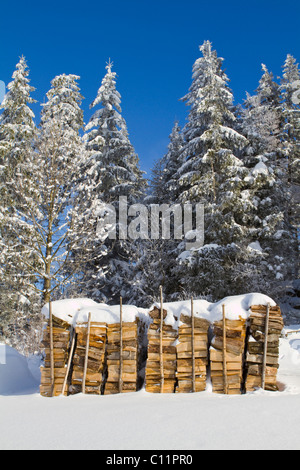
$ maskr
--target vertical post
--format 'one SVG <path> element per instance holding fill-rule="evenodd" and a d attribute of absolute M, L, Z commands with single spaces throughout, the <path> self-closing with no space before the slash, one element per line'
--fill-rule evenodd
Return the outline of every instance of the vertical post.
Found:
<path fill-rule="evenodd" d="M 76 336 L 74 328 L 72 326 L 72 338 L 68 361 L 66 371 L 63 385 L 62 390 L 62 395 L 64 395 L 66 386 L 71 364 L 73 358 L 73 354 L 75 345 L 75 340 Z"/>
<path fill-rule="evenodd" d="M 195 353 L 194 334 L 194 313 L 193 296 L 191 299 L 191 336 L 192 356 L 192 392 L 195 392 Z"/>
<path fill-rule="evenodd" d="M 160 286 L 160 366 L 161 386 L 161 393 L 163 393 L 164 383 L 164 377 L 163 358 L 163 299 L 162 286 Z"/>
<path fill-rule="evenodd" d="M 265 328 L 265 332 L 264 347 L 263 356 L 262 375 L 262 379 L 261 388 L 264 389 L 265 387 L 266 364 L 267 356 L 268 338 L 269 318 L 270 306 L 270 302 L 269 304 L 268 302 L 266 311 Z"/>
<path fill-rule="evenodd" d="M 87 370 L 88 358 L 89 347 L 90 335 L 91 316 L 91 315 L 90 311 L 88 317 L 87 334 L 86 345 L 85 358 L 83 375 L 82 386 L 82 393 L 85 394 L 85 387 Z"/>
<path fill-rule="evenodd" d="M 223 303 L 222 307 L 223 321 L 223 371 L 224 389 L 224 393 L 227 394 L 228 394 L 227 372 L 226 352 L 226 319 L 225 310 L 225 306 Z"/>
<path fill-rule="evenodd" d="M 120 352 L 119 377 L 119 392 L 122 393 L 123 381 L 122 382 L 123 364 L 123 329 L 122 325 L 123 321 L 122 299 L 121 295 L 120 298 Z"/>
<path fill-rule="evenodd" d="M 50 346 L 50 367 L 51 387 L 51 397 L 53 396 L 54 390 L 55 375 L 54 366 L 54 356 L 53 335 L 53 323 L 52 308 L 52 304 L 50 300 L 49 302 L 49 326 Z"/>

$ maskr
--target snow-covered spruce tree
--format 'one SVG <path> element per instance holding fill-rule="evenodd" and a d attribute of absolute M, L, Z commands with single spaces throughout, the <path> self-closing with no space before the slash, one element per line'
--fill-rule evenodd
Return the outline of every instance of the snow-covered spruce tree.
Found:
<path fill-rule="evenodd" d="M 165 200 L 166 193 L 166 189 L 163 185 L 164 177 L 164 172 L 165 168 L 164 157 L 160 157 L 154 161 L 154 163 L 151 169 L 151 175 L 149 179 L 149 192 L 146 196 L 144 202 L 148 204 L 157 204 L 162 198 Z"/>
<path fill-rule="evenodd" d="M 51 88 L 47 94 L 47 100 L 43 105 L 39 133 L 32 159 L 33 173 L 33 190 L 24 200 L 24 218 L 32 228 L 32 234 L 31 238 L 22 235 L 21 239 L 24 246 L 37 254 L 39 261 L 38 266 L 28 262 L 28 271 L 33 273 L 39 278 L 37 288 L 41 290 L 44 303 L 49 302 L 58 290 L 62 290 L 69 280 L 66 278 L 65 269 L 71 255 L 70 236 L 73 226 L 71 207 L 77 172 L 78 163 L 83 147 L 79 132 L 83 125 L 83 115 L 80 105 L 82 99 L 77 82 L 79 76 L 62 74 L 54 78 L 51 83 Z M 68 274 L 70 278 L 78 266 L 74 266 L 73 271 Z"/>
<path fill-rule="evenodd" d="M 262 64 L 263 74 L 261 78 L 255 95 L 251 96 L 248 93 L 242 111 L 242 129 L 246 132 L 249 143 L 247 151 L 248 155 L 269 154 L 269 158 L 276 160 L 280 160 L 280 141 L 282 122 L 282 113 L 280 99 L 280 91 L 279 86 L 274 80 L 272 72 L 269 72 L 266 66 Z"/>
<path fill-rule="evenodd" d="M 173 278 L 171 268 L 176 259 L 176 253 L 173 254 L 173 258 L 170 259 L 170 240 L 142 240 L 137 246 L 137 251 L 136 262 L 132 271 L 133 275 L 130 281 L 131 290 L 129 290 L 128 301 L 129 304 L 136 305 L 147 308 L 155 301 L 159 301 L 160 295 L 160 285 L 163 286 L 165 300 L 170 300 L 169 294 L 171 282 Z"/>
<path fill-rule="evenodd" d="M 101 295 L 97 290 L 97 283 L 93 277 L 87 275 L 88 267 L 100 262 L 102 258 L 108 252 L 104 243 L 107 235 L 107 230 L 101 231 L 97 230 L 97 225 L 98 219 L 105 211 L 97 192 L 99 181 L 95 178 L 96 174 L 93 172 L 94 164 L 91 160 L 91 155 L 88 149 L 84 145 L 79 159 L 77 177 L 74 181 L 72 204 L 69 214 L 72 220 L 72 226 L 69 231 L 68 238 L 68 244 L 71 255 L 65 265 L 65 274 L 70 280 L 69 284 L 65 292 L 66 296 L 93 296 L 90 287 L 91 286 Z"/>
<path fill-rule="evenodd" d="M 126 195 L 130 204 L 140 200 L 143 194 L 144 183 L 142 179 L 142 172 L 139 168 L 139 160 L 129 139 L 126 123 L 121 114 L 121 97 L 116 88 L 116 73 L 111 70 L 113 65 L 110 61 L 106 67 L 107 73 L 103 79 L 96 98 L 91 105 L 91 109 L 99 105 L 103 106 L 95 112 L 86 127 L 86 140 L 88 148 L 93 149 L 94 143 L 96 152 L 99 151 L 97 146 L 100 141 L 100 154 L 93 152 L 93 159 L 99 158 L 99 165 L 94 169 L 101 183 L 99 188 L 102 196 L 105 203 L 116 202 L 118 196 L 122 196 Z"/>
<path fill-rule="evenodd" d="M 228 85 L 228 79 L 222 68 L 223 59 L 219 58 L 208 40 L 200 48 L 203 57 L 197 59 L 193 67 L 193 81 L 188 94 L 183 99 L 190 107 L 188 121 L 182 132 L 185 140 L 182 153 L 186 160 L 178 171 L 178 180 L 180 187 L 179 201 L 184 202 L 203 203 L 205 214 L 204 246 L 198 250 L 186 252 L 182 243 L 178 246 L 180 251 L 176 271 L 177 278 L 185 292 L 191 292 L 195 295 L 205 294 L 216 298 L 245 289 L 245 283 L 251 279 L 250 270 L 247 266 L 249 255 L 246 248 L 251 238 L 251 230 L 248 213 L 252 206 L 252 202 L 243 190 L 248 170 L 238 156 L 247 143 L 246 138 L 236 130 L 236 119 L 233 106 L 233 97 Z M 239 260 L 244 269 L 236 280 L 235 267 Z"/>
<path fill-rule="evenodd" d="M 172 300 L 171 293 L 176 291 L 174 276 L 172 274 L 172 270 L 176 262 L 176 249 L 178 244 L 178 240 L 174 240 L 174 229 L 171 216 L 170 221 L 170 239 L 162 239 L 161 214 L 160 216 L 160 235 L 159 239 L 152 239 L 149 232 L 149 240 L 145 240 L 139 244 L 139 255 L 135 267 L 135 276 L 132 282 L 132 296 L 130 300 L 133 304 L 138 302 L 142 306 L 148 306 L 153 302 L 159 300 L 159 286 L 162 285 L 164 292 L 164 299 Z M 150 195 L 145 198 L 145 203 L 149 208 L 149 227 L 151 222 L 151 204 L 171 206 L 176 203 L 178 187 L 176 179 L 177 172 L 182 163 L 182 156 L 181 152 L 183 143 L 183 139 L 178 121 L 175 121 L 171 134 L 169 136 L 168 152 L 156 162 L 152 170 L 152 177 L 150 180 Z"/>
<path fill-rule="evenodd" d="M 139 160 L 129 139 L 126 123 L 121 113 L 121 97 L 116 88 L 116 73 L 112 71 L 112 64 L 110 60 L 106 67 L 107 72 L 103 79 L 95 99 L 90 107 L 102 106 L 95 111 L 86 127 L 85 140 L 89 156 L 85 164 L 89 177 L 89 181 L 93 186 L 94 197 L 92 201 L 94 205 L 93 211 L 101 218 L 105 215 L 109 204 L 116 209 L 116 240 L 111 239 L 108 231 L 98 242 L 99 257 L 87 263 L 84 269 L 84 294 L 96 300 L 104 300 L 108 302 L 115 302 L 121 294 L 125 301 L 131 288 L 130 282 L 135 259 L 135 241 L 120 237 L 119 214 L 119 197 L 126 197 L 128 206 L 140 202 L 143 196 L 146 184 L 139 166 Z M 122 227 L 123 233 L 128 227 Z"/>
<path fill-rule="evenodd" d="M 203 200 L 214 201 L 221 182 L 220 177 L 225 178 L 225 167 L 234 166 L 236 171 L 241 165 L 241 161 L 234 156 L 233 151 L 244 146 L 246 142 L 245 138 L 234 130 L 235 116 L 233 110 L 233 96 L 227 84 L 228 79 L 222 68 L 223 59 L 217 57 L 216 51 L 212 50 L 212 45 L 208 40 L 200 47 L 203 57 L 197 59 L 193 67 L 193 81 L 188 94 L 182 100 L 186 102 L 190 109 L 187 123 L 183 130 L 184 139 L 183 154 L 185 160 L 178 172 L 180 188 L 180 200 L 184 201 Z M 224 173 L 218 175 L 220 169 Z"/>
<path fill-rule="evenodd" d="M 22 235 L 29 237 L 33 234 L 31 228 L 26 222 L 22 214 L 24 197 L 30 194 L 32 186 L 32 168 L 31 164 L 32 146 L 36 131 L 33 113 L 29 105 L 36 101 L 30 96 L 35 89 L 30 85 L 29 72 L 25 58 L 22 56 L 17 64 L 10 83 L 6 86 L 8 91 L 1 105 L 2 113 L 0 117 L 0 243 L 1 247 L 0 258 L 0 335 L 4 336 L 5 341 L 22 352 L 35 351 L 38 340 L 39 320 L 38 322 L 39 298 L 33 286 L 36 280 L 35 274 L 28 272 L 27 267 L 28 263 L 36 264 L 37 259 L 35 253 L 22 243 Z"/>
<path fill-rule="evenodd" d="M 260 289 L 268 292 L 278 299 L 282 284 L 288 274 L 290 262 L 292 241 L 289 231 L 285 208 L 287 204 L 287 194 L 285 182 L 285 167 L 283 155 L 281 148 L 282 116 L 279 86 L 274 80 L 272 74 L 267 69 L 263 64 L 263 74 L 255 95 L 247 98 L 242 115 L 242 129 L 248 140 L 248 145 L 245 150 L 243 158 L 250 173 L 245 180 L 246 184 L 245 192 L 249 192 L 253 204 L 251 212 L 252 220 L 252 242 L 249 246 L 249 250 L 255 250 L 262 253 L 261 259 L 256 266 Z"/>
<path fill-rule="evenodd" d="M 172 131 L 169 137 L 169 143 L 167 152 L 162 159 L 163 169 L 162 179 L 160 189 L 157 190 L 159 203 L 173 203 L 177 201 L 179 189 L 177 181 L 177 172 L 184 162 L 184 159 L 182 151 L 183 147 L 183 136 L 178 121 L 175 121 Z"/>
<path fill-rule="evenodd" d="M 294 258 L 294 263 L 291 263 L 291 278 L 295 279 L 300 277 L 299 268 L 299 240 L 300 232 L 299 228 L 300 224 L 300 76 L 299 67 L 294 57 L 288 54 L 283 68 L 283 74 L 281 82 L 281 88 L 282 108 L 284 124 L 283 123 L 282 142 L 283 150 L 285 158 L 285 165 L 286 185 L 288 196 L 288 205 L 286 210 L 291 233 L 292 235 L 295 255 Z"/>

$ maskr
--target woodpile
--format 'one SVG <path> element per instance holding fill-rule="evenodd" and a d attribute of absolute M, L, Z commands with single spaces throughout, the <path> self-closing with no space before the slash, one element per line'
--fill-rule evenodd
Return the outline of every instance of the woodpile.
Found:
<path fill-rule="evenodd" d="M 273 391 L 277 390 L 277 373 L 279 365 L 279 341 L 284 324 L 279 306 L 261 305 L 252 306 L 247 319 L 235 316 L 230 320 L 230 312 L 226 312 L 224 303 L 221 320 L 213 322 L 211 330 L 209 321 L 194 314 L 192 298 L 191 305 L 191 314 L 172 317 L 163 306 L 161 289 L 161 305 L 151 310 L 144 323 L 129 309 L 126 321 L 123 321 L 122 297 L 120 300 L 120 322 L 116 316 L 105 318 L 108 323 L 91 321 L 91 313 L 88 314 L 88 321 L 76 324 L 75 328 L 67 322 L 55 317 L 49 305 L 49 321 L 44 331 L 42 343 L 44 347 L 45 355 L 44 367 L 41 367 L 40 395 L 47 397 L 80 393 L 104 395 L 137 391 L 145 379 L 145 391 L 153 393 L 188 393 L 205 391 L 207 383 L 207 374 L 210 374 L 213 393 L 239 394 L 260 388 Z M 111 317 L 115 323 L 110 324 Z M 212 336 L 211 343 L 208 336 Z"/>
<path fill-rule="evenodd" d="M 49 321 L 43 335 L 42 345 L 44 346 L 44 355 L 45 353 L 44 367 L 40 367 L 41 373 L 40 394 L 46 397 L 57 396 L 61 394 L 67 369 L 66 366 L 68 360 L 70 336 L 69 325 L 65 325 L 57 319 L 53 318 L 51 327 Z M 67 390 L 63 393 L 67 395 Z M 51 342 L 51 335 L 53 339 Z"/>
<path fill-rule="evenodd" d="M 262 388 L 266 390 L 276 391 L 277 387 L 276 383 L 279 364 L 279 339 L 284 325 L 279 306 L 272 307 L 261 305 L 251 307 L 249 330 L 249 337 L 247 345 L 246 368 L 246 392 L 253 391 L 257 388 Z"/>
<path fill-rule="evenodd" d="M 104 394 L 111 394 L 137 391 L 138 367 L 138 323 L 137 322 L 122 322 L 108 325 L 107 332 L 107 346 L 106 350 L 107 376 L 105 387 Z"/>
<path fill-rule="evenodd" d="M 246 320 L 241 318 L 238 320 L 231 320 L 225 317 L 224 305 L 223 308 L 223 320 L 214 322 L 213 327 L 213 335 L 214 335 L 210 349 L 210 363 L 212 387 L 213 392 L 217 393 L 232 394 L 241 394 L 243 382 L 243 357 L 245 345 L 246 329 Z"/>
<path fill-rule="evenodd" d="M 178 344 L 176 345 L 177 359 L 177 373 L 176 371 L 177 381 L 176 392 L 197 392 L 204 391 L 206 387 L 206 376 L 208 361 L 208 331 L 210 323 L 206 320 L 192 316 L 181 314 L 180 319 L 181 324 L 178 329 Z"/>
<path fill-rule="evenodd" d="M 102 394 L 103 375 L 105 354 L 107 323 L 95 322 L 91 322 L 89 318 L 89 322 L 77 323 L 75 328 L 76 336 L 76 344 L 73 361 L 71 385 L 70 390 L 72 394 L 81 392 L 89 394 Z"/>
<path fill-rule="evenodd" d="M 149 314 L 153 320 L 148 329 L 148 351 L 145 376 L 146 388 L 146 392 L 159 393 L 172 393 L 175 391 L 176 371 L 176 346 L 174 343 L 177 338 L 177 331 L 173 329 L 171 325 L 165 324 L 164 321 L 167 315 L 167 311 L 163 308 L 163 312 L 155 306 Z"/>

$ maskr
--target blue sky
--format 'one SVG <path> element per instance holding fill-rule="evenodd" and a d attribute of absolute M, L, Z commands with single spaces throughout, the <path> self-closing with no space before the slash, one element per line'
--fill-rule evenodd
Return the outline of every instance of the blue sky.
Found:
<path fill-rule="evenodd" d="M 62 73 L 73 73 L 79 75 L 81 91 L 85 99 L 82 104 L 86 123 L 92 114 L 89 105 L 95 97 L 105 72 L 105 65 L 109 58 L 114 62 L 114 71 L 118 74 L 117 87 L 122 97 L 122 111 L 127 123 L 130 138 L 140 158 L 142 169 L 149 173 L 154 161 L 166 152 L 169 137 L 175 118 L 184 126 L 189 109 L 179 99 L 186 94 L 191 83 L 192 64 L 200 56 L 199 47 L 208 38 L 220 56 L 224 58 L 224 65 L 236 102 L 242 102 L 247 91 L 253 93 L 261 76 L 261 63 L 265 63 L 276 77 L 281 75 L 283 62 L 289 52 L 300 62 L 300 39 L 299 34 L 300 0 L 250 0 L 244 3 L 234 0 L 221 1 L 185 0 L 137 0 L 59 1 L 43 2 L 35 1 L 2 2 L 0 35 L 1 43 L 0 80 L 8 83 L 20 56 L 25 54 L 30 70 L 31 84 L 37 89 L 33 97 L 42 103 L 53 77 Z M 34 105 L 34 111 L 39 121 L 40 105 Z"/>

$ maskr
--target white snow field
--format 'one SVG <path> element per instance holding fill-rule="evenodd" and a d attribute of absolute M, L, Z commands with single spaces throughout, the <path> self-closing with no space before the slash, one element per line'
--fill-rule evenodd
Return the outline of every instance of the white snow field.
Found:
<path fill-rule="evenodd" d="M 280 344 L 280 365 L 278 376 L 281 391 L 273 392 L 259 390 L 239 396 L 226 396 L 212 393 L 209 382 L 206 391 L 192 394 L 150 394 L 143 389 L 138 392 L 115 395 L 93 396 L 80 394 L 66 397 L 45 398 L 39 395 L 39 362 L 34 358 L 25 358 L 13 349 L 4 345 L 0 345 L 0 450 L 111 450 L 212 450 L 216 449 L 241 450 L 300 450 L 300 324 L 284 328 Z"/>

